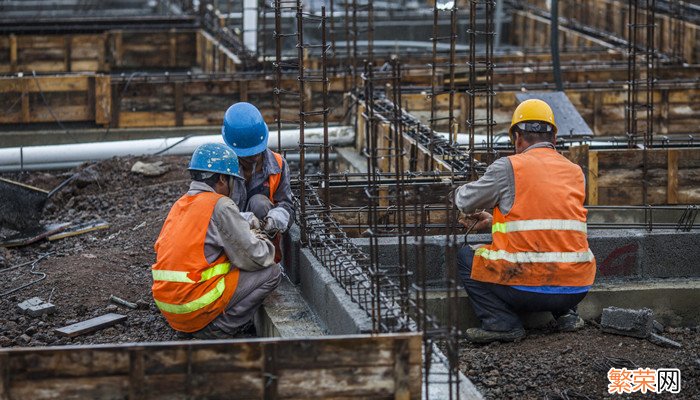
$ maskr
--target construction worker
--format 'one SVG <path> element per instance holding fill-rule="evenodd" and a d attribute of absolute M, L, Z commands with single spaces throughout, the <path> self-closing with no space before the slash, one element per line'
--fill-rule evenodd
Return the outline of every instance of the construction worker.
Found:
<path fill-rule="evenodd" d="M 455 204 L 462 213 L 461 223 L 476 230 L 491 228 L 493 239 L 492 244 L 473 250 L 468 245 L 458 253 L 458 266 L 461 278 L 481 327 L 468 329 L 465 336 L 472 342 L 515 341 L 526 336 L 517 312 L 550 311 L 555 318 L 560 331 L 572 331 L 583 327 L 584 322 L 576 312 L 576 306 L 585 296 L 594 280 L 596 268 L 595 259 L 588 246 L 586 224 L 587 211 L 583 205 L 585 197 L 585 183 L 582 169 L 558 153 L 555 148 L 557 129 L 552 109 L 542 100 L 531 99 L 521 103 L 514 112 L 509 132 L 511 139 L 515 145 L 515 155 L 497 159 L 479 180 L 465 184 L 456 190 L 454 197 Z M 483 210 L 493 209 L 493 215 Z"/>
<path fill-rule="evenodd" d="M 263 235 L 256 235 L 233 201 L 229 198 L 230 192 L 243 183 L 236 154 L 223 143 L 202 144 L 195 150 L 188 168 L 192 178 L 189 191 L 172 206 L 154 247 L 157 254 L 156 263 L 152 266 L 153 284 L 152 289 L 155 302 L 173 329 L 192 334 L 196 339 L 225 338 L 251 333 L 253 315 L 266 296 L 276 288 L 280 281 L 281 271 L 274 261 L 274 245 Z"/>
<path fill-rule="evenodd" d="M 231 196 L 254 227 L 257 223 L 272 238 L 276 248 L 275 262 L 281 262 L 280 234 L 287 230 L 293 223 L 294 211 L 288 166 L 286 160 L 279 154 L 267 148 L 269 133 L 268 128 L 260 112 L 254 105 L 244 102 L 238 102 L 229 107 L 225 114 L 222 129 L 223 140 L 239 155 L 240 173 L 246 184 L 238 186 Z"/>

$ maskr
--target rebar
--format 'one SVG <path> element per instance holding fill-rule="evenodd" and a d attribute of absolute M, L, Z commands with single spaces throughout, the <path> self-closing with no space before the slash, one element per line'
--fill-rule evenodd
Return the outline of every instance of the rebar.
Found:
<path fill-rule="evenodd" d="M 638 139 L 641 123 L 644 127 L 642 147 L 643 151 L 642 168 L 643 173 L 642 182 L 642 198 L 643 204 L 648 204 L 648 188 L 649 184 L 648 171 L 648 149 L 653 147 L 653 121 L 654 102 L 653 97 L 655 81 L 655 66 L 657 61 L 654 38 L 655 26 L 655 0 L 628 0 L 627 14 L 628 18 L 628 46 L 627 50 L 628 60 L 628 74 L 627 97 L 625 108 L 625 117 L 626 135 L 628 139 L 628 148 L 638 147 Z M 644 101 L 639 100 L 643 94 Z M 639 110 L 644 110 L 640 116 Z"/>
<path fill-rule="evenodd" d="M 473 159 L 476 152 L 474 139 L 477 128 L 485 130 L 486 138 L 486 146 L 482 161 L 489 163 L 495 160 L 493 132 L 495 124 L 493 114 L 493 107 L 495 94 L 493 88 L 493 45 L 494 37 L 493 16 L 495 4 L 494 0 L 470 0 L 469 25 L 467 32 L 469 47 L 469 60 L 467 64 L 469 71 L 469 81 L 467 90 L 468 100 L 468 112 L 466 124 L 469 135 L 469 153 Z M 481 118 L 477 117 L 477 103 L 478 99 L 483 99 L 485 111 L 485 117 Z M 478 25 L 479 20 L 477 17 L 483 14 L 485 26 L 482 31 Z M 484 47 L 483 54 L 479 55 L 478 46 L 482 41 Z M 476 180 L 476 175 L 472 176 Z"/>
<path fill-rule="evenodd" d="M 445 119 L 437 116 L 437 97 L 445 94 L 449 95 L 447 124 L 449 141 L 453 144 L 457 142 L 457 130 L 455 126 L 454 108 L 455 90 L 455 66 L 457 31 L 457 10 L 454 6 L 449 10 L 450 18 L 450 31 L 448 36 L 441 37 L 439 29 L 439 18 L 440 10 L 436 1 L 433 10 L 432 57 L 431 68 L 431 90 L 430 94 L 431 104 L 430 127 L 430 139 L 429 143 L 430 165 L 426 167 L 430 170 L 434 170 L 434 150 L 435 132 L 437 129 L 437 123 Z M 447 66 L 449 73 L 449 87 L 446 91 L 443 86 L 441 91 L 437 91 L 437 73 L 440 66 Z M 449 40 L 449 44 L 448 61 L 446 65 L 439 62 L 438 43 L 444 40 Z"/>

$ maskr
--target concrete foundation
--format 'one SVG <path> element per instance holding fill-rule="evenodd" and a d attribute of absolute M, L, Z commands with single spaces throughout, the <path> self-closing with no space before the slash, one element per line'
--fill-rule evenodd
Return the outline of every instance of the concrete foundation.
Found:
<path fill-rule="evenodd" d="M 666 230 L 650 232 L 639 230 L 595 230 L 589 232 L 589 245 L 596 258 L 598 267 L 596 282 L 611 282 L 623 279 L 642 279 L 700 277 L 700 245 L 700 232 L 679 232 Z M 425 238 L 426 270 L 428 280 L 439 281 L 444 280 L 445 268 L 444 236 L 431 236 Z M 392 265 L 398 258 L 397 238 L 380 238 L 380 260 L 381 264 Z M 469 244 L 483 244 L 491 242 L 491 236 L 487 234 L 469 235 Z M 407 254 L 410 269 L 415 264 L 416 256 L 415 248 L 409 243 Z M 363 238 L 351 239 L 364 250 L 369 250 L 368 240 Z"/>
<path fill-rule="evenodd" d="M 695 326 L 700 325 L 700 315 L 697 311 L 697 300 L 700 296 L 700 279 L 688 280 L 667 280 L 606 283 L 596 284 L 579 305 L 578 311 L 582 318 L 589 320 L 597 320 L 601 315 L 603 308 L 611 306 L 634 309 L 647 308 L 653 310 L 655 319 L 667 326 Z M 461 330 L 471 327 L 479 327 L 479 322 L 474 314 L 465 291 L 460 289 L 459 296 L 460 317 L 459 324 Z M 430 312 L 440 319 L 446 319 L 448 314 L 446 293 L 434 292 L 429 296 L 428 305 Z M 526 328 L 546 328 L 555 322 L 550 313 L 533 313 L 520 315 Z"/>

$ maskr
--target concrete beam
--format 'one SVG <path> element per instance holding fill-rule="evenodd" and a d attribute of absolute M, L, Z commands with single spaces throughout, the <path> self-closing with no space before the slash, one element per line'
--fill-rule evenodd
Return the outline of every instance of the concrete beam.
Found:
<path fill-rule="evenodd" d="M 700 316 L 697 312 L 697 303 L 696 299 L 700 297 L 700 279 L 642 281 L 596 284 L 579 305 L 578 312 L 586 320 L 599 319 L 604 308 L 612 306 L 631 309 L 649 308 L 653 311 L 655 319 L 667 326 L 695 326 L 700 324 Z M 461 330 L 471 327 L 479 326 L 479 322 L 474 314 L 465 291 L 460 289 L 458 307 L 461 311 L 459 325 Z M 447 320 L 446 293 L 434 292 L 429 294 L 428 308 L 438 319 Z M 550 313 L 532 313 L 520 315 L 526 328 L 546 328 L 553 319 Z"/>
<path fill-rule="evenodd" d="M 678 232 L 674 230 L 661 230 L 650 232 L 642 230 L 593 230 L 588 233 L 589 245 L 596 258 L 598 270 L 595 283 L 613 282 L 622 279 L 647 279 L 670 278 L 700 278 L 700 247 L 696 245 L 700 240 L 700 232 Z M 428 279 L 438 281 L 444 279 L 445 269 L 445 236 L 430 236 L 425 238 L 426 270 Z M 392 265 L 398 258 L 397 238 L 379 238 L 381 264 Z M 470 244 L 490 243 L 491 238 L 489 234 L 469 235 Z M 416 246 L 407 247 L 407 258 L 410 269 L 415 265 L 416 255 Z M 351 239 L 359 246 L 368 251 L 370 242 L 364 238 Z"/>

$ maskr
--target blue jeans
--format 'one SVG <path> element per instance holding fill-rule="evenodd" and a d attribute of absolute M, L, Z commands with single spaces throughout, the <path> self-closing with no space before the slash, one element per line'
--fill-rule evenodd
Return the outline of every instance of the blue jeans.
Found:
<path fill-rule="evenodd" d="M 522 328 L 522 323 L 516 312 L 535 312 L 550 311 L 556 319 L 570 311 L 575 311 L 577 304 L 585 297 L 586 293 L 564 294 L 549 294 L 525 291 L 516 289 L 510 286 L 489 283 L 473 280 L 471 275 L 474 251 L 468 246 L 464 246 L 457 254 L 457 265 L 461 279 L 475 313 L 480 320 L 483 329 L 494 331 L 509 331 L 515 329 Z"/>

